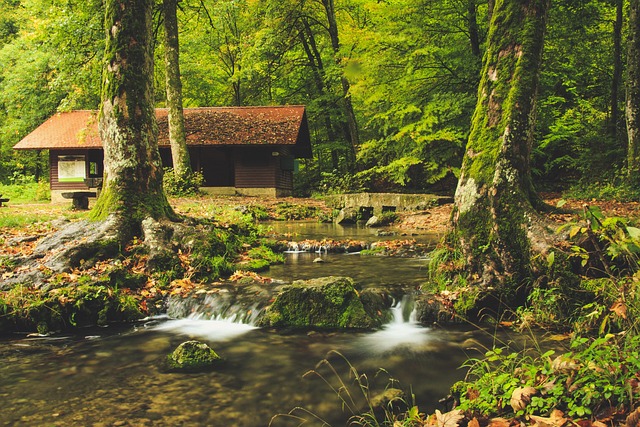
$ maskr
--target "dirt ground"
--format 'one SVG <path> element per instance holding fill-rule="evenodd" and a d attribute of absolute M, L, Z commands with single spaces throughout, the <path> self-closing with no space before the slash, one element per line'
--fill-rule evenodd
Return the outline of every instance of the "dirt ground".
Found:
<path fill-rule="evenodd" d="M 273 214 L 278 206 L 284 203 L 314 207 L 328 215 L 331 211 L 321 199 L 305 198 L 274 198 L 230 196 L 205 196 L 169 199 L 176 212 L 184 215 L 197 217 L 210 215 L 215 207 L 222 206 L 232 206 L 236 207 L 247 206 L 261 206 L 267 211 Z M 562 208 L 554 209 L 562 199 L 559 194 L 543 194 L 543 199 L 553 209 L 545 214 L 548 218 L 559 224 L 578 218 L 585 206 L 598 206 L 606 216 L 616 216 L 629 218 L 633 220 L 640 218 L 640 202 L 630 202 L 566 200 Z M 452 204 L 444 204 L 424 211 L 399 213 L 399 221 L 395 224 L 399 228 L 409 231 L 415 231 L 419 233 L 444 233 L 449 225 L 452 208 Z M 72 219 L 85 217 L 87 212 L 72 212 L 68 204 L 38 203 L 40 204 L 12 204 L 0 208 L 0 218 L 4 216 L 36 216 L 45 221 L 65 217 Z"/>

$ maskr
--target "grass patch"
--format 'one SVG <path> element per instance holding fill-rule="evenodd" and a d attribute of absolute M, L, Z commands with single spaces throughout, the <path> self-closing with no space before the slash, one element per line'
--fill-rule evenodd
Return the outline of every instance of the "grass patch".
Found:
<path fill-rule="evenodd" d="M 0 184 L 0 193 L 3 198 L 9 198 L 11 204 L 16 203 L 29 203 L 50 201 L 50 196 L 49 183 L 42 181 L 40 182 L 35 182 L 17 185 L 17 184 L 8 185 Z"/>

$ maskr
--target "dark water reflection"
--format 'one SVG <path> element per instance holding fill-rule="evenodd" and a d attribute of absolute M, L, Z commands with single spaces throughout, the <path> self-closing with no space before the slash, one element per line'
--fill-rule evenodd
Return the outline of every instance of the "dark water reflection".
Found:
<path fill-rule="evenodd" d="M 426 258 L 397 258 L 355 254 L 351 255 L 341 254 L 290 253 L 285 255 L 285 264 L 272 266 L 270 270 L 263 275 L 286 281 L 326 276 L 351 276 L 364 287 L 381 285 L 418 286 L 426 282 L 428 261 Z M 326 261 L 322 263 L 313 261 L 319 257 Z"/>
<path fill-rule="evenodd" d="M 286 412 L 296 406 L 303 406 L 336 425 L 344 425 L 344 416 L 336 396 L 321 379 L 312 377 L 303 379 L 302 375 L 333 350 L 341 351 L 360 372 L 367 374 L 380 390 L 387 384 L 383 376 L 374 377 L 378 368 L 383 367 L 406 388 L 411 386 L 421 408 L 434 408 L 433 403 L 446 394 L 449 386 L 465 374 L 459 367 L 467 355 L 477 356 L 480 341 L 489 344 L 489 335 L 475 330 L 418 328 L 412 340 L 400 346 L 390 347 L 384 334 L 376 338 L 375 333 L 321 333 L 284 335 L 258 329 L 249 331 L 239 336 L 216 340 L 214 333 L 205 340 L 228 361 L 220 368 L 210 373 L 192 374 L 164 373 L 159 369 L 159 361 L 173 348 L 190 336 L 142 325 L 133 330 L 111 335 L 111 330 L 101 329 L 99 337 L 71 336 L 56 340 L 22 340 L 1 342 L 0 391 L 3 407 L 0 425 L 175 426 L 266 426 L 273 415 Z M 352 384 L 343 361 L 335 356 L 333 362 L 348 384 Z M 273 425 L 291 425 L 285 418 Z M 331 380 L 328 369 L 320 369 Z"/>

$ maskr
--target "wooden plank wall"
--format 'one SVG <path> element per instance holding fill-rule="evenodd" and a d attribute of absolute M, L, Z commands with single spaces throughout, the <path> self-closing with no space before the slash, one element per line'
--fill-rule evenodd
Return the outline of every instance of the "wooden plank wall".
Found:
<path fill-rule="evenodd" d="M 237 148 L 234 153 L 235 161 L 235 188 L 276 188 L 276 167 L 279 167 L 278 158 L 271 155 L 272 150 L 259 149 L 252 148 L 251 150 Z"/>

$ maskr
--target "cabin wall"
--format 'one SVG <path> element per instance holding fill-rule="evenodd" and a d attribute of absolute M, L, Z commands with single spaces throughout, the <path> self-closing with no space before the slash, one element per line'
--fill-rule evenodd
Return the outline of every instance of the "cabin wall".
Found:
<path fill-rule="evenodd" d="M 213 147 L 191 146 L 189 150 L 193 170 L 202 171 L 205 180 L 202 190 L 209 194 L 222 195 L 241 195 L 274 197 L 291 196 L 293 188 L 293 174 L 291 152 L 285 147 Z M 84 182 L 60 182 L 58 165 L 60 156 L 84 156 L 85 164 L 85 177 L 102 177 L 103 169 L 103 150 L 70 150 L 51 150 L 49 155 L 50 165 L 50 185 L 53 202 L 69 201 L 62 198 L 61 193 L 71 191 L 84 191 L 89 189 Z M 172 166 L 169 147 L 160 147 L 160 153 L 164 167 Z"/>
<path fill-rule="evenodd" d="M 66 182 L 60 180 L 59 162 L 61 156 L 82 156 L 84 160 L 84 178 L 101 178 L 103 173 L 103 151 L 100 149 L 91 149 L 89 150 L 49 150 L 49 157 L 50 166 L 49 171 L 49 178 L 51 194 L 51 201 L 54 203 L 70 202 L 62 197 L 62 192 L 77 191 L 86 191 L 90 189 L 84 181 Z"/>

